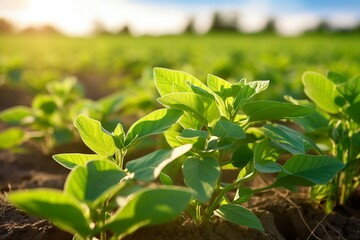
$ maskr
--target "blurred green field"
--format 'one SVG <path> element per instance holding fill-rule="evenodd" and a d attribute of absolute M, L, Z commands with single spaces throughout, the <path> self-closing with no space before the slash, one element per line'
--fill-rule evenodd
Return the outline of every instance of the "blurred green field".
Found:
<path fill-rule="evenodd" d="M 60 79 L 70 75 L 75 75 L 85 85 L 86 95 L 91 98 L 96 99 L 105 95 L 132 87 L 136 85 L 144 88 L 153 87 L 152 74 L 152 67 L 164 67 L 187 71 L 205 82 L 208 72 L 226 79 L 238 80 L 245 77 L 248 81 L 266 79 L 271 81 L 270 90 L 264 98 L 271 99 L 282 99 L 283 94 L 290 94 L 295 97 L 302 97 L 301 76 L 304 71 L 311 70 L 325 73 L 329 70 L 340 72 L 352 76 L 360 74 L 360 35 L 307 35 L 295 38 L 287 38 L 270 35 L 213 34 L 202 36 L 185 35 L 179 36 L 149 37 L 134 38 L 130 36 L 104 36 L 88 38 L 72 38 L 61 36 L 38 36 L 16 35 L 10 36 L 4 35 L 0 36 L 0 88 L 2 84 L 21 87 L 33 93 L 41 92 L 48 81 Z"/>

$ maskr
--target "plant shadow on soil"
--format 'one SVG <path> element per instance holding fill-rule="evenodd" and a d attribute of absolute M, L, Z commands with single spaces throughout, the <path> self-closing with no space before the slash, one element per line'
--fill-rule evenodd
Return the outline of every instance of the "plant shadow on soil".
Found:
<path fill-rule="evenodd" d="M 311 204 L 307 199 L 306 192 L 290 193 L 282 191 L 270 191 L 254 196 L 247 205 L 260 219 L 266 231 L 262 233 L 258 231 L 244 228 L 217 218 L 212 219 L 212 221 L 198 226 L 191 220 L 185 216 L 181 216 L 172 222 L 157 226 L 142 228 L 124 239 L 129 240 L 185 240 L 190 239 L 207 240 L 270 239 L 303 240 L 322 239 L 331 240 L 335 239 L 360 240 L 360 190 L 354 193 L 349 200 L 347 205 L 339 207 L 332 213 L 328 215 L 322 210 L 321 206 Z M 14 189 L 21 189 L 41 187 L 48 187 L 62 189 L 67 175 L 69 171 L 61 166 L 51 159 L 51 155 L 45 155 L 38 151 L 34 150 L 24 154 L 15 154 L 0 150 L 0 189 L 3 194 Z M 46 220 L 28 215 L 6 203 L 4 196 L 0 196 L 0 240 L 19 239 L 54 240 L 60 240 L 72 239 L 71 235 L 60 230 Z M 54 150 L 58 153 L 73 152 L 85 152 L 89 151 L 85 146 L 77 145 L 71 145 Z"/>

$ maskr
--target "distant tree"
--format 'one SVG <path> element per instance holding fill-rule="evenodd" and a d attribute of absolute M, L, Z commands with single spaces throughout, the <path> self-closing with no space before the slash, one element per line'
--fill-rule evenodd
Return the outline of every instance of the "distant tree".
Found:
<path fill-rule="evenodd" d="M 54 35 L 58 35 L 63 33 L 55 27 L 47 24 L 48 25 L 39 26 L 41 27 L 36 27 L 30 26 L 22 30 L 21 33 L 28 34 L 37 34 Z"/>
<path fill-rule="evenodd" d="M 318 25 L 312 32 L 319 33 L 325 33 L 330 32 L 332 31 L 331 27 L 327 21 L 323 20 L 322 20 Z"/>
<path fill-rule="evenodd" d="M 58 29 L 51 25 L 45 25 L 41 27 L 36 30 L 40 33 L 49 34 L 61 34 L 61 33 Z"/>
<path fill-rule="evenodd" d="M 274 18 L 269 18 L 269 19 L 266 25 L 262 31 L 264 33 L 275 33 L 277 32 L 276 27 L 276 22 Z"/>
<path fill-rule="evenodd" d="M 195 29 L 194 24 L 195 26 L 195 18 L 193 17 L 189 17 L 188 22 L 184 30 L 184 33 L 194 33 Z"/>
<path fill-rule="evenodd" d="M 38 32 L 37 29 L 31 26 L 30 26 L 26 28 L 21 31 L 21 33 L 30 34 L 36 34 Z"/>
<path fill-rule="evenodd" d="M 130 35 L 130 30 L 128 25 L 126 24 L 118 31 L 117 32 L 118 35 Z"/>
<path fill-rule="evenodd" d="M 92 31 L 94 35 L 105 35 L 110 34 L 110 33 L 105 26 L 100 20 L 95 20 L 93 24 L 93 31 Z"/>
<path fill-rule="evenodd" d="M 13 33 L 14 31 L 14 27 L 12 23 L 5 19 L 1 18 L 0 21 L 0 33 Z"/>
<path fill-rule="evenodd" d="M 237 12 L 233 11 L 229 11 L 225 12 L 215 12 L 213 16 L 213 21 L 212 26 L 210 29 L 210 31 L 216 32 L 233 31 L 237 31 L 237 22 L 238 16 Z"/>

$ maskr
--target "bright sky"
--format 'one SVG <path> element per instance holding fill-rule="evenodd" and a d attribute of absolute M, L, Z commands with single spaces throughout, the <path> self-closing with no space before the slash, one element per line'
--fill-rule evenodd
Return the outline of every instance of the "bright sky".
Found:
<path fill-rule="evenodd" d="M 119 30 L 123 25 L 128 25 L 132 33 L 137 35 L 148 34 L 174 34 L 182 31 L 186 27 L 190 17 L 194 15 L 197 32 L 206 32 L 211 24 L 212 14 L 215 10 L 232 11 L 239 14 L 238 27 L 242 30 L 248 32 L 254 32 L 262 29 L 266 24 L 269 17 L 275 17 L 277 30 L 286 35 L 296 35 L 309 28 L 316 26 L 320 19 L 326 19 L 333 27 L 344 28 L 356 26 L 360 21 L 360 0 L 343 0 L 339 1 L 329 0 L 295 0 L 289 1 L 279 0 L 171 0 L 64 0 L 0 0 L 0 18 L 4 17 L 13 21 L 22 29 L 30 25 L 36 26 L 47 24 L 53 25 L 69 35 L 86 35 L 92 31 L 94 22 L 98 21 L 111 31 Z"/>

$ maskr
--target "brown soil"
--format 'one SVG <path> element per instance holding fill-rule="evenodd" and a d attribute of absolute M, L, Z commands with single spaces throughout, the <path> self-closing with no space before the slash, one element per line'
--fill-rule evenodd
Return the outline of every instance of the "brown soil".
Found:
<path fill-rule="evenodd" d="M 227 239 L 231 240 L 244 239 L 254 239 L 258 240 L 267 239 L 291 240 L 300 239 L 335 239 L 360 240 L 360 191 L 355 193 L 349 200 L 347 206 L 336 209 L 334 213 L 326 215 L 320 206 L 315 206 L 309 203 L 304 193 L 291 194 L 279 191 L 271 191 L 253 197 L 248 205 L 259 217 L 262 222 L 266 232 L 262 233 L 255 230 L 251 230 L 217 219 L 199 226 L 189 219 L 183 216 L 168 224 L 141 229 L 125 239 L 130 240 L 171 240 L 175 239 L 179 240 L 196 239 L 216 240 Z M 45 155 L 35 150 L 25 154 L 16 154 L 0 151 L 0 191 L 5 194 L 13 189 L 20 189 L 42 187 L 62 188 L 68 171 L 51 159 L 51 155 Z M 29 216 L 20 211 L 15 209 L 3 200 L 0 203 L 0 240 L 17 239 L 72 239 L 70 235 L 59 230 L 46 220 Z M 79 145 L 73 145 L 56 150 L 56 152 L 87 152 L 86 147 Z"/>

